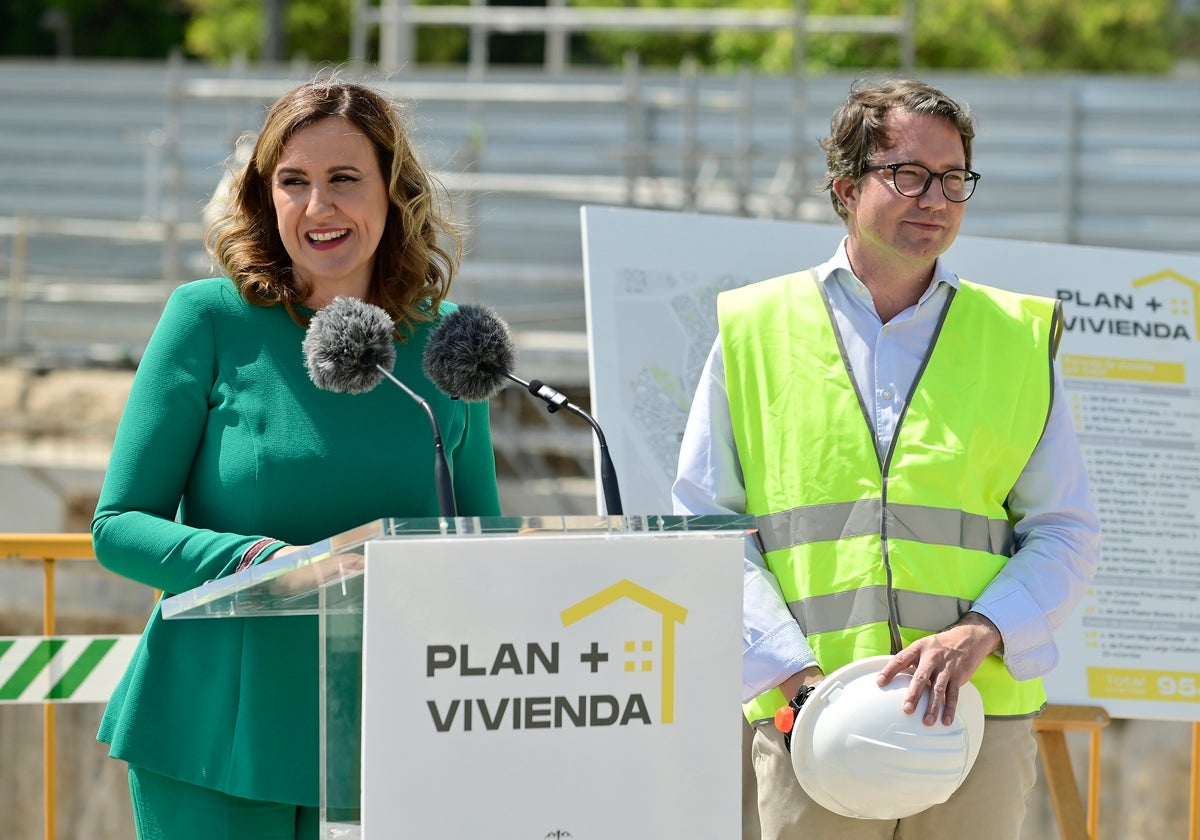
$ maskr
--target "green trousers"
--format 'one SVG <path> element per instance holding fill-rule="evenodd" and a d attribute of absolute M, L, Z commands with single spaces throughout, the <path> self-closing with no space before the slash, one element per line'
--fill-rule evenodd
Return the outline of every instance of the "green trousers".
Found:
<path fill-rule="evenodd" d="M 317 840 L 320 826 L 318 808 L 244 799 L 165 777 L 131 764 L 128 775 L 135 824 L 138 840 Z"/>

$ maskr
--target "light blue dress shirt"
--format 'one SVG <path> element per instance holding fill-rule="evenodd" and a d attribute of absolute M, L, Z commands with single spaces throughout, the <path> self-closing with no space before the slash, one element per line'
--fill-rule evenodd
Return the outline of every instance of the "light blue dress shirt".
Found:
<path fill-rule="evenodd" d="M 1012 490 L 1008 505 L 1015 519 L 1016 552 L 971 608 L 994 622 L 1003 637 L 1003 658 L 1010 673 L 1019 681 L 1045 675 L 1058 663 L 1058 651 L 1053 634 L 1081 599 L 1096 570 L 1099 554 L 1099 521 L 1090 496 L 1085 466 L 1056 370 L 1051 412 L 1044 434 Z M 853 274 L 843 242 L 834 256 L 815 270 L 827 292 L 856 385 L 872 412 L 877 448 L 886 453 L 950 289 L 958 287 L 958 278 L 937 262 L 930 285 L 917 302 L 884 325 L 880 320 L 867 287 Z M 719 335 L 702 372 L 682 441 L 678 471 L 672 490 L 674 511 L 683 514 L 745 513 L 746 495 L 731 424 Z M 778 583 L 752 545 L 748 548 L 744 569 L 743 700 L 749 700 L 817 661 L 803 634 L 788 609 Z"/>

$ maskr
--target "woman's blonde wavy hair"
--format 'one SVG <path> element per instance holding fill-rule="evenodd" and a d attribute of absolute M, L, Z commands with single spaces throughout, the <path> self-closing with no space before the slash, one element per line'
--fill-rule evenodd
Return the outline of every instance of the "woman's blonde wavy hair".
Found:
<path fill-rule="evenodd" d="M 271 193 L 271 179 L 286 143 L 298 131 L 328 117 L 342 117 L 357 125 L 375 146 L 381 172 L 387 180 L 390 202 L 383 234 L 377 250 L 367 301 L 385 309 L 398 324 L 432 320 L 448 292 L 462 252 L 462 235 L 438 206 L 442 188 L 419 162 L 410 143 L 401 113 L 385 96 L 362 85 L 333 79 L 313 80 L 289 92 L 271 106 L 246 165 L 234 171 L 229 192 L 208 230 L 206 243 L 209 252 L 250 303 L 266 306 L 282 304 L 295 322 L 306 326 L 308 319 L 295 309 L 308 295 L 291 270 L 291 262 L 278 233 Z"/>

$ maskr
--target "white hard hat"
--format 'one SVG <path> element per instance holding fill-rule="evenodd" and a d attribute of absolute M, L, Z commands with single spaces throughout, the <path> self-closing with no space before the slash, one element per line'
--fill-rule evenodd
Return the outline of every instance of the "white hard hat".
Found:
<path fill-rule="evenodd" d="M 801 786 L 816 803 L 829 810 L 850 818 L 893 820 L 909 816 L 946 801 L 967 776 L 977 756 L 983 736 L 984 721 L 981 694 L 968 682 L 960 690 L 953 724 L 924 725 L 922 707 L 909 716 L 901 707 L 912 675 L 902 672 L 881 689 L 875 678 L 890 656 L 876 656 L 853 662 L 825 677 L 808 696 L 797 715 L 791 737 L 792 764 Z"/>

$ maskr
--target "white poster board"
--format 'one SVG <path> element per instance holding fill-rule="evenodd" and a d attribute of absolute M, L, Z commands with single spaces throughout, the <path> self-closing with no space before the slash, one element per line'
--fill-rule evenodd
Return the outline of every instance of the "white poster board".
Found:
<path fill-rule="evenodd" d="M 624 535 L 541 535 L 369 542 L 366 554 L 363 661 L 362 836 L 368 840 L 494 838 L 737 837 L 740 830 L 740 621 L 743 535 L 739 532 L 677 533 Z"/>
<path fill-rule="evenodd" d="M 960 236 L 944 260 L 960 277 L 1012 290 L 1060 298 L 1064 301 L 1065 325 L 1059 358 L 1104 530 L 1101 567 L 1081 606 L 1058 634 L 1061 663 L 1046 681 L 1052 702 L 1102 705 L 1115 717 L 1200 720 L 1200 257 Z M 606 432 L 627 513 L 667 512 L 680 439 L 697 380 L 716 333 L 715 296 L 720 290 L 810 267 L 828 259 L 844 234 L 844 227 L 628 209 L 584 207 L 583 230 L 593 410 Z"/>

